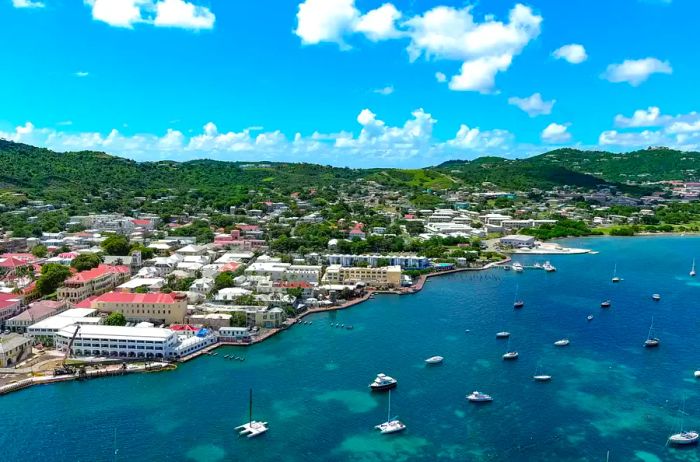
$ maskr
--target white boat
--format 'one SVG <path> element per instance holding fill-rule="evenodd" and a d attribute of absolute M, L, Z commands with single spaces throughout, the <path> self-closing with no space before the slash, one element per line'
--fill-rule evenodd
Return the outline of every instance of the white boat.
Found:
<path fill-rule="evenodd" d="M 434 356 L 425 360 L 425 363 L 430 364 L 438 364 L 443 362 L 444 358 L 441 356 Z"/>
<path fill-rule="evenodd" d="M 377 391 L 388 390 L 397 387 L 397 380 L 393 378 L 382 373 L 380 373 L 369 386 L 373 391 Z"/>
<path fill-rule="evenodd" d="M 594 316 L 593 315 L 589 315 L 588 314 L 587 319 L 589 322 L 593 320 L 594 318 Z"/>
<path fill-rule="evenodd" d="M 496 333 L 496 338 L 498 339 L 502 339 L 507 338 L 510 336 L 510 332 L 504 331 Z"/>
<path fill-rule="evenodd" d="M 695 277 L 696 276 L 695 263 L 695 259 L 693 259 L 692 265 L 689 274 L 691 277 Z"/>
<path fill-rule="evenodd" d="M 554 272 L 556 271 L 556 267 L 555 267 L 548 261 L 546 261 L 542 266 L 543 269 L 547 272 Z"/>
<path fill-rule="evenodd" d="M 516 272 L 523 272 L 524 268 L 522 264 L 518 262 L 517 262 L 512 265 L 512 269 Z"/>
<path fill-rule="evenodd" d="M 656 293 L 652 295 L 652 300 L 656 301 L 660 301 L 661 297 L 660 294 L 659 294 Z"/>
<path fill-rule="evenodd" d="M 696 370 L 694 373 L 694 377 L 696 378 L 700 378 L 700 370 Z"/>
<path fill-rule="evenodd" d="M 560 347 L 568 346 L 570 344 L 570 340 L 568 339 L 561 339 L 554 342 L 554 345 Z"/>
<path fill-rule="evenodd" d="M 648 332 L 648 336 L 644 343 L 644 347 L 649 348 L 658 347 L 660 343 L 660 340 L 656 337 L 654 336 L 653 317 L 652 318 L 652 319 L 650 327 Z"/>
<path fill-rule="evenodd" d="M 246 423 L 235 428 L 239 435 L 240 436 L 245 436 L 249 438 L 255 437 L 260 435 L 268 431 L 268 423 L 253 420 L 252 413 L 252 407 L 253 403 L 252 398 L 253 396 L 252 389 L 250 389 L 249 402 L 249 421 Z"/>
<path fill-rule="evenodd" d="M 684 409 L 685 407 L 685 401 L 684 399 L 682 407 L 680 411 L 681 414 L 680 431 L 679 433 L 673 434 L 668 438 L 668 444 L 673 445 L 679 446 L 683 446 L 697 444 L 700 439 L 700 434 L 696 431 L 683 431 L 683 421 L 686 414 Z"/>
<path fill-rule="evenodd" d="M 524 301 L 518 298 L 519 288 L 517 284 L 515 294 L 514 301 L 513 305 L 515 309 L 519 309 L 524 307 Z"/>
<path fill-rule="evenodd" d="M 489 395 L 478 391 L 475 391 L 465 397 L 469 402 L 480 403 L 492 402 L 493 398 Z"/>
<path fill-rule="evenodd" d="M 383 434 L 389 434 L 398 432 L 402 431 L 406 429 L 406 425 L 399 421 L 396 417 L 392 419 L 391 417 L 391 391 L 389 391 L 388 406 L 387 421 L 375 426 L 375 429 L 377 429 Z"/>
<path fill-rule="evenodd" d="M 546 382 L 551 381 L 552 377 L 551 375 L 541 374 L 540 370 L 540 366 L 539 363 L 536 369 L 534 377 L 533 375 L 533 380 L 537 382 Z"/>
<path fill-rule="evenodd" d="M 611 302 L 610 300 L 606 300 L 602 302 L 601 303 L 601 307 L 604 308 L 609 308 L 611 306 Z"/>
<path fill-rule="evenodd" d="M 509 347 L 510 345 L 510 339 L 509 337 L 507 346 L 506 353 L 502 355 L 503 360 L 513 360 L 517 359 L 519 355 L 517 351 L 511 351 Z"/>
<path fill-rule="evenodd" d="M 615 263 L 613 275 L 612 279 L 611 279 L 613 283 L 619 283 L 621 280 L 621 278 L 617 276 L 617 266 Z"/>

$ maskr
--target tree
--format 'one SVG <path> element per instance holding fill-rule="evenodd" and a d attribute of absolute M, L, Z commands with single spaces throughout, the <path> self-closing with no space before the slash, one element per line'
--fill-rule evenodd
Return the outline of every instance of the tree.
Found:
<path fill-rule="evenodd" d="M 34 246 L 31 251 L 32 255 L 33 255 L 38 258 L 45 258 L 48 252 L 46 246 L 39 244 L 35 246 Z"/>
<path fill-rule="evenodd" d="M 243 312 L 236 311 L 238 312 L 234 312 L 231 314 L 230 325 L 233 327 L 244 327 L 247 325 L 247 321 L 246 314 Z"/>
<path fill-rule="evenodd" d="M 36 290 L 43 296 L 51 294 L 56 291 L 61 284 L 71 275 L 70 269 L 66 266 L 54 263 L 48 263 L 43 266 L 41 270 L 41 275 L 36 283 Z"/>
<path fill-rule="evenodd" d="M 97 267 L 102 261 L 98 254 L 90 253 L 85 253 L 80 255 L 73 259 L 71 263 L 71 267 L 76 269 L 79 272 L 91 269 Z"/>
<path fill-rule="evenodd" d="M 218 290 L 225 288 L 234 287 L 234 277 L 232 272 L 222 272 L 216 276 L 215 281 L 215 289 Z"/>
<path fill-rule="evenodd" d="M 137 251 L 141 253 L 142 260 L 148 260 L 153 258 L 155 254 L 154 250 L 148 247 L 147 247 L 140 243 L 136 243 L 131 246 L 129 254 L 132 254 Z"/>
<path fill-rule="evenodd" d="M 120 312 L 115 312 L 110 313 L 104 321 L 104 325 L 115 326 L 125 326 L 127 322 L 125 316 Z"/>
<path fill-rule="evenodd" d="M 303 289 L 300 287 L 295 287 L 293 288 L 287 288 L 286 290 L 287 294 L 295 298 L 301 298 L 303 294 Z"/>
<path fill-rule="evenodd" d="M 128 239 L 124 236 L 120 235 L 114 235 L 107 238 L 102 242 L 101 246 L 108 255 L 119 256 L 125 256 L 129 255 L 130 247 Z"/>

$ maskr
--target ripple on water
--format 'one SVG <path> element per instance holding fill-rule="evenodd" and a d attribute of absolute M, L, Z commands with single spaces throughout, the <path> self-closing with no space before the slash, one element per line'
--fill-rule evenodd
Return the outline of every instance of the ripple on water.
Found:
<path fill-rule="evenodd" d="M 378 407 L 378 403 L 370 396 L 369 392 L 362 392 L 355 390 L 338 390 L 336 391 L 330 391 L 315 396 L 314 399 L 320 402 L 325 403 L 336 401 L 344 405 L 350 413 L 367 413 Z"/>
<path fill-rule="evenodd" d="M 383 435 L 377 432 L 357 434 L 347 437 L 333 452 L 337 454 L 342 453 L 349 461 L 376 462 L 402 462 L 412 460 L 418 460 L 426 456 L 425 451 L 430 445 L 427 439 L 421 437 L 404 434 L 400 435 Z"/>
<path fill-rule="evenodd" d="M 190 449 L 185 455 L 187 459 L 197 462 L 216 462 L 224 460 L 226 453 L 224 449 L 219 446 L 210 444 L 196 446 Z"/>

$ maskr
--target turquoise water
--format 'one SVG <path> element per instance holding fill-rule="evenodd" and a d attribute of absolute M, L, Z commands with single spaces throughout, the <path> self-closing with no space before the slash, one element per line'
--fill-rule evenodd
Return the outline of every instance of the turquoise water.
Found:
<path fill-rule="evenodd" d="M 297 326 L 259 345 L 234 352 L 247 357 L 245 362 L 223 360 L 234 348 L 218 348 L 218 357 L 202 357 L 168 373 L 146 374 L 36 387 L 2 398 L 1 461 L 222 461 L 226 460 L 285 461 L 402 461 L 435 460 L 482 461 L 604 461 L 609 449 L 611 461 L 700 461 L 700 449 L 666 449 L 666 437 L 680 427 L 678 408 L 686 397 L 686 427 L 700 428 L 700 381 L 693 378 L 693 371 L 700 368 L 700 281 L 687 276 L 693 255 L 700 261 L 700 237 L 637 237 L 572 240 L 566 244 L 599 250 L 599 255 L 550 257 L 559 272 L 527 271 L 521 274 L 497 270 L 432 278 L 421 293 L 411 296 L 381 296 L 348 310 L 311 316 L 313 324 Z M 366 387 L 379 371 L 397 377 L 400 386 L 392 393 L 392 410 L 409 428 L 400 435 L 379 435 L 372 428 L 386 418 L 387 394 L 372 394 Z M 255 388 L 255 417 L 270 422 L 270 432 L 255 440 L 239 439 L 232 429 L 247 420 L 248 388 Z M 503 362 L 506 343 L 494 337 L 501 329 L 512 332 L 511 347 L 521 354 L 516 362 Z M 662 345 L 653 351 L 642 348 L 652 316 Z M 492 394 L 494 403 L 475 407 L 464 396 L 475 389 Z M 551 383 L 534 383 L 531 378 L 539 363 L 542 372 L 554 376 Z M 517 285 L 527 306 L 518 312 L 511 309 Z M 422 360 L 436 354 L 446 357 L 443 365 L 427 367 Z M 561 337 L 571 338 L 571 346 L 558 349 L 551 344 Z M 614 263 L 624 281 L 615 285 L 610 282 Z M 331 328 L 331 321 L 354 325 L 354 331 Z M 598 304 L 609 297 L 614 305 L 606 312 Z M 549 257 L 517 258 L 526 265 Z M 661 293 L 661 302 L 650 300 L 653 292 Z"/>

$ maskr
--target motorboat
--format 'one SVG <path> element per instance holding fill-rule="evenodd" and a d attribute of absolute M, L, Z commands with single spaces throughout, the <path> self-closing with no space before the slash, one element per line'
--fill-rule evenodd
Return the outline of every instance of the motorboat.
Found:
<path fill-rule="evenodd" d="M 235 428 L 239 435 L 240 436 L 245 436 L 248 438 L 256 437 L 268 431 L 268 422 L 254 421 L 252 412 L 253 406 L 253 394 L 252 389 L 250 389 L 249 400 L 249 421 L 246 423 Z"/>
<path fill-rule="evenodd" d="M 517 262 L 512 265 L 512 269 L 516 272 L 523 272 L 524 268 L 522 264 L 518 262 Z"/>
<path fill-rule="evenodd" d="M 391 391 L 389 391 L 388 405 L 387 420 L 384 422 L 375 426 L 375 429 L 377 429 L 383 434 L 389 434 L 398 432 L 402 431 L 406 429 L 406 425 L 399 420 L 395 417 L 392 420 L 391 415 Z"/>
<path fill-rule="evenodd" d="M 501 357 L 505 360 L 514 360 L 518 358 L 519 354 L 518 352 L 514 351 L 510 351 L 508 352 L 507 352 Z"/>
<path fill-rule="evenodd" d="M 593 315 L 589 315 L 588 314 L 587 319 L 589 322 L 593 320 L 594 318 L 594 316 Z"/>
<path fill-rule="evenodd" d="M 547 375 L 534 375 L 533 377 L 534 381 L 540 382 L 544 382 L 551 381 L 552 377 L 553 376 Z"/>
<path fill-rule="evenodd" d="M 695 263 L 695 259 L 693 259 L 693 260 L 690 272 L 689 273 L 690 277 L 694 277 L 696 276 Z"/>
<path fill-rule="evenodd" d="M 602 302 L 601 303 L 601 308 L 609 308 L 611 306 L 611 302 L 610 300 L 606 300 Z"/>
<path fill-rule="evenodd" d="M 470 394 L 466 396 L 466 399 L 471 402 L 476 403 L 481 403 L 492 402 L 493 398 L 489 395 L 478 391 L 475 391 Z"/>
<path fill-rule="evenodd" d="M 660 345 L 660 341 L 658 338 L 654 336 L 653 317 L 652 318 L 652 319 L 648 334 L 648 336 L 644 343 L 644 347 L 649 348 L 657 347 Z"/>
<path fill-rule="evenodd" d="M 523 308 L 525 304 L 523 300 L 516 300 L 513 305 L 515 309 L 518 309 Z"/>
<path fill-rule="evenodd" d="M 552 265 L 549 261 L 546 261 L 542 266 L 543 269 L 547 272 L 553 272 L 557 271 L 556 267 Z"/>
<path fill-rule="evenodd" d="M 380 373 L 369 386 L 373 391 L 378 391 L 389 390 L 397 386 L 397 380 L 393 378 L 382 373 Z"/>
<path fill-rule="evenodd" d="M 561 339 L 554 342 L 554 345 L 560 347 L 568 346 L 570 344 L 570 340 L 568 339 Z"/>
<path fill-rule="evenodd" d="M 506 266 L 503 266 L 504 270 L 509 271 L 512 269 L 512 266 L 508 265 L 504 265 Z"/>
<path fill-rule="evenodd" d="M 700 434 L 695 431 L 682 431 L 684 432 L 677 433 L 670 436 L 667 442 L 672 445 L 688 445 L 697 444 L 700 439 Z"/>
<path fill-rule="evenodd" d="M 659 294 L 656 293 L 652 295 L 652 300 L 656 301 L 660 301 L 661 297 L 660 294 Z"/>
<path fill-rule="evenodd" d="M 698 370 L 694 372 L 694 377 L 696 378 L 700 378 L 700 370 Z"/>
<path fill-rule="evenodd" d="M 443 362 L 444 358 L 441 356 L 434 356 L 427 359 L 425 359 L 425 363 L 430 364 L 439 364 Z"/>
<path fill-rule="evenodd" d="M 510 332 L 504 331 L 496 333 L 496 338 L 499 339 L 504 339 L 509 337 L 510 336 Z"/>
<path fill-rule="evenodd" d="M 621 278 L 617 276 L 617 267 L 615 263 L 614 269 L 613 276 L 611 280 L 614 283 L 619 283 L 621 280 Z"/>

